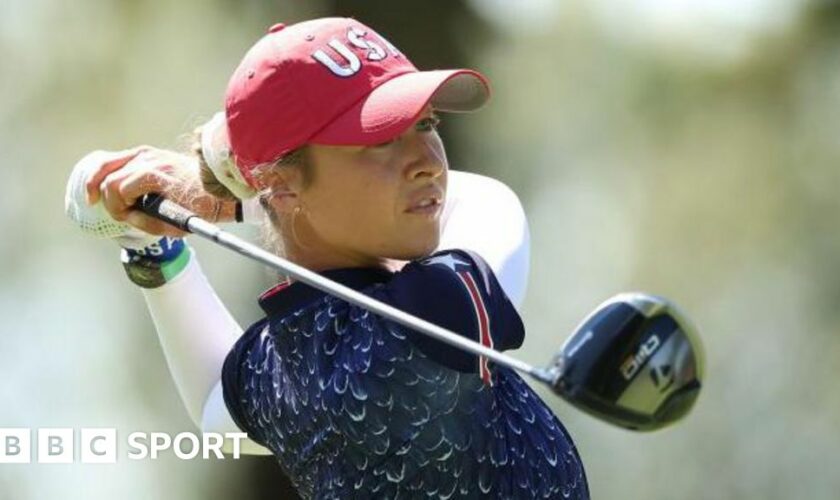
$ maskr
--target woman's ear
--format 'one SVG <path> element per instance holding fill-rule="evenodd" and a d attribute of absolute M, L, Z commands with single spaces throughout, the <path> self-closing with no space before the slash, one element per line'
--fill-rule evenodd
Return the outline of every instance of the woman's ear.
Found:
<path fill-rule="evenodd" d="M 267 200 L 276 214 L 291 214 L 295 208 L 300 205 L 300 197 L 303 187 L 302 176 L 299 168 L 290 166 L 285 166 L 281 167 L 274 167 L 261 172 L 255 179 L 260 191 L 266 191 L 269 193 Z"/>

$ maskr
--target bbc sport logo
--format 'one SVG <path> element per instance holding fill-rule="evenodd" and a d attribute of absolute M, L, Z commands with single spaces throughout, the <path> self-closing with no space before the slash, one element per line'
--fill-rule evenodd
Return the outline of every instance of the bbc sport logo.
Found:
<path fill-rule="evenodd" d="M 27 428 L 0 428 L 0 464 L 43 463 L 73 463 L 77 460 L 85 464 L 112 464 L 117 462 L 119 444 L 117 428 L 80 428 L 77 434 L 74 428 L 40 428 L 35 430 Z M 127 448 L 127 459 L 132 460 L 156 459 L 170 449 L 178 459 L 185 460 L 217 458 L 223 461 L 226 457 L 222 450 L 226 440 L 230 443 L 228 455 L 233 459 L 239 459 L 241 443 L 248 436 L 244 433 L 206 433 L 198 434 L 187 432 L 178 433 L 174 437 L 167 433 L 159 432 L 133 432 L 128 435 L 124 444 Z"/>

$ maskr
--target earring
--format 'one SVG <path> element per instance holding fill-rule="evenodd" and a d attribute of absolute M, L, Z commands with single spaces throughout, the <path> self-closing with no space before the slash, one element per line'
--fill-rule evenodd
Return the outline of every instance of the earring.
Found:
<path fill-rule="evenodd" d="M 301 206 L 296 206 L 293 210 L 291 224 L 291 229 L 293 238 L 297 245 L 303 248 L 307 247 L 301 243 L 298 237 L 296 230 L 296 222 L 298 214 L 300 214 L 302 210 Z"/>

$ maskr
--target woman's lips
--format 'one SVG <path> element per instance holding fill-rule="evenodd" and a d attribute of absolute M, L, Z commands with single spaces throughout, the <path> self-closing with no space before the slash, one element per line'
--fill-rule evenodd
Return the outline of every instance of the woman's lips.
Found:
<path fill-rule="evenodd" d="M 439 211 L 442 205 L 439 200 L 435 199 L 429 204 L 425 206 L 416 206 L 405 211 L 408 213 L 429 215 L 427 214 L 434 214 Z"/>
<path fill-rule="evenodd" d="M 434 215 L 439 211 L 443 204 L 443 196 L 440 190 L 434 188 L 421 190 L 418 194 L 413 197 L 413 201 L 405 211 L 406 213 L 426 215 Z"/>

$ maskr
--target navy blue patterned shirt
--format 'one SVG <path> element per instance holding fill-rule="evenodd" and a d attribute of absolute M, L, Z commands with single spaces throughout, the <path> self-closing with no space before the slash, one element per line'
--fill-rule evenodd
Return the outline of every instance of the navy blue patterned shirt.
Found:
<path fill-rule="evenodd" d="M 255 323 L 243 334 L 225 360 L 222 377 L 225 401 L 235 422 L 251 439 L 271 450 L 303 498 L 575 498 L 590 498 L 583 467 L 569 434 L 546 405 L 515 372 L 449 346 L 299 282 L 277 286 L 259 298 L 267 317 Z M 409 263 L 397 273 L 371 268 L 330 269 L 321 274 L 379 300 L 499 350 L 519 348 L 525 335 L 521 320 L 487 264 L 476 253 L 449 249 Z"/>

